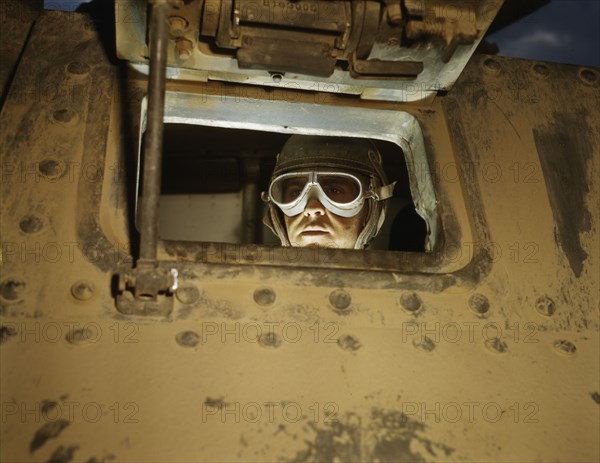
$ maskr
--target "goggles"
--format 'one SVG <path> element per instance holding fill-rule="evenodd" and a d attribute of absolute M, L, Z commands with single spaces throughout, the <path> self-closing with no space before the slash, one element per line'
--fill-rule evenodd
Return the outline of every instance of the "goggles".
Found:
<path fill-rule="evenodd" d="M 344 217 L 354 217 L 361 211 L 365 198 L 375 197 L 369 192 L 364 192 L 363 183 L 357 176 L 348 173 L 334 172 L 307 171 L 309 172 L 296 172 L 283 174 L 275 178 L 270 185 L 267 198 L 277 205 L 286 216 L 294 216 L 303 212 L 309 200 L 315 198 L 332 213 Z"/>

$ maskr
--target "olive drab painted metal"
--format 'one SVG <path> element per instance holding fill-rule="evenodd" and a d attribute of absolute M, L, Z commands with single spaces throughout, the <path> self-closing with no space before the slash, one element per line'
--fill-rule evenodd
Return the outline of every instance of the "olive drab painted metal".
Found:
<path fill-rule="evenodd" d="M 132 316 L 116 310 L 116 275 L 132 268 L 136 248 L 132 196 L 145 76 L 125 71 L 109 60 L 95 24 L 79 13 L 44 12 L 36 21 L 20 57 L 1 112 L 2 213 L 1 332 L 1 461 L 171 462 L 192 461 L 490 461 L 598 461 L 600 426 L 599 344 L 600 71 L 596 69 L 474 54 L 451 91 L 416 103 L 368 101 L 329 94 L 315 106 L 315 94 L 293 90 L 260 88 L 238 106 L 314 105 L 318 111 L 381 111 L 412 116 L 421 128 L 429 170 L 412 174 L 432 179 L 441 232 L 437 248 L 430 253 L 325 250 L 214 243 L 159 242 L 158 259 L 161 267 L 178 273 L 169 316 Z M 207 82 L 202 85 L 169 81 L 167 92 L 206 101 L 198 110 L 220 110 L 243 85 Z"/>

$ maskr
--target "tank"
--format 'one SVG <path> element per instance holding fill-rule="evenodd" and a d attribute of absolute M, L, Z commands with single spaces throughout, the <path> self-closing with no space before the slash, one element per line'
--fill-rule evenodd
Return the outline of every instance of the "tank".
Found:
<path fill-rule="evenodd" d="M 600 69 L 474 53 L 502 6 L 502 1 L 150 1 L 117 1 L 89 13 L 42 11 L 40 1 L 2 2 L 2 37 L 1 176 L 1 460 L 8 462 L 431 462 L 598 461 L 600 457 L 600 235 Z M 380 149 L 388 177 L 398 182 L 381 233 L 367 250 L 282 247 L 262 222 L 268 206 L 261 200 L 281 146 L 293 134 L 368 138 Z"/>

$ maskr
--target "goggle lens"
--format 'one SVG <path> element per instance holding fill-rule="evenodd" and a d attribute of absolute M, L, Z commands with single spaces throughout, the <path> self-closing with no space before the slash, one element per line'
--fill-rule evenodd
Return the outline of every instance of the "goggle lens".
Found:
<path fill-rule="evenodd" d="M 360 198 L 362 190 L 360 182 L 356 177 L 342 174 L 318 174 L 314 175 L 314 180 L 310 181 L 314 173 L 310 172 L 305 174 L 283 175 L 277 178 L 272 182 L 270 194 L 272 199 L 277 203 L 282 204 L 288 204 L 293 202 L 299 198 L 304 192 L 308 183 L 318 183 L 324 193 L 331 201 L 342 204 L 348 204 L 353 202 Z"/>
<path fill-rule="evenodd" d="M 363 189 L 360 179 L 348 173 L 322 172 L 304 172 L 283 174 L 272 181 L 269 192 L 269 198 L 282 209 L 284 213 L 291 216 L 302 212 L 307 203 L 309 197 L 317 197 L 325 207 L 336 214 L 346 217 L 356 215 L 361 209 L 363 202 Z"/>
<path fill-rule="evenodd" d="M 317 181 L 329 199 L 335 202 L 345 204 L 350 203 L 358 199 L 361 193 L 361 188 L 360 183 L 350 177 L 327 175 L 317 176 Z"/>

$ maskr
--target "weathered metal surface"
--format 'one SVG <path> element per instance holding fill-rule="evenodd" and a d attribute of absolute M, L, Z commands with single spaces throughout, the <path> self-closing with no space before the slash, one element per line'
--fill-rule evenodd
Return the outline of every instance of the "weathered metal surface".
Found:
<path fill-rule="evenodd" d="M 451 88 L 490 25 L 504 0 L 462 0 L 450 3 L 439 1 L 417 2 L 402 2 L 410 13 L 403 17 L 401 1 L 335 1 L 309 0 L 264 2 L 192 0 L 172 9 L 171 16 L 179 26 L 175 28 L 169 50 L 169 77 L 176 80 L 207 81 L 212 80 L 284 88 L 357 95 L 367 100 L 402 101 L 420 101 Z M 146 10 L 144 0 L 116 0 L 117 54 L 139 71 L 147 73 Z M 423 63 L 423 73 L 404 73 L 404 79 L 387 79 L 379 73 L 357 75 L 347 69 L 347 61 L 354 53 L 359 60 L 376 60 L 386 62 L 391 69 L 397 61 Z M 411 37 L 406 37 L 405 30 L 413 31 Z M 182 44 L 186 45 L 182 55 Z"/>
<path fill-rule="evenodd" d="M 373 103 L 320 94 L 318 103 L 344 113 L 356 108 L 411 114 L 420 126 L 443 231 L 457 246 L 442 246 L 439 262 L 419 254 L 346 251 L 281 264 L 299 258 L 278 248 L 235 245 L 162 243 L 158 254 L 165 268 L 177 268 L 179 281 L 171 316 L 152 318 L 123 316 L 114 307 L 114 274 L 132 266 L 129 183 L 136 177 L 129 164 L 135 150 L 127 143 L 140 120 L 127 120 L 128 108 L 140 104 L 140 95 L 114 83 L 120 75 L 107 59 L 90 22 L 78 14 L 45 13 L 35 26 L 0 118 L 2 155 L 2 273 L 0 279 L 1 325 L 2 461 L 164 461 L 540 461 L 589 462 L 600 459 L 599 311 L 600 251 L 598 244 L 600 198 L 599 73 L 597 69 L 479 56 L 472 60 L 452 92 L 420 105 Z M 316 103 L 313 93 L 255 92 L 248 105 L 286 96 L 289 103 Z M 57 98 L 47 102 L 20 90 L 38 83 L 57 85 Z M 170 90 L 216 94 L 222 86 L 170 86 Z M 396 270 L 377 267 L 380 258 L 400 262 Z M 274 262 L 268 260 L 267 249 L 280 254 Z M 245 86 L 226 89 L 244 96 Z"/>
<path fill-rule="evenodd" d="M 2 40 L 0 40 L 0 109 L 1 109 L 12 78 L 13 73 L 18 63 L 20 55 L 24 47 L 31 27 L 33 23 L 38 16 L 43 7 L 43 0 L 5 0 L 0 3 L 0 31 L 2 31 Z"/>

